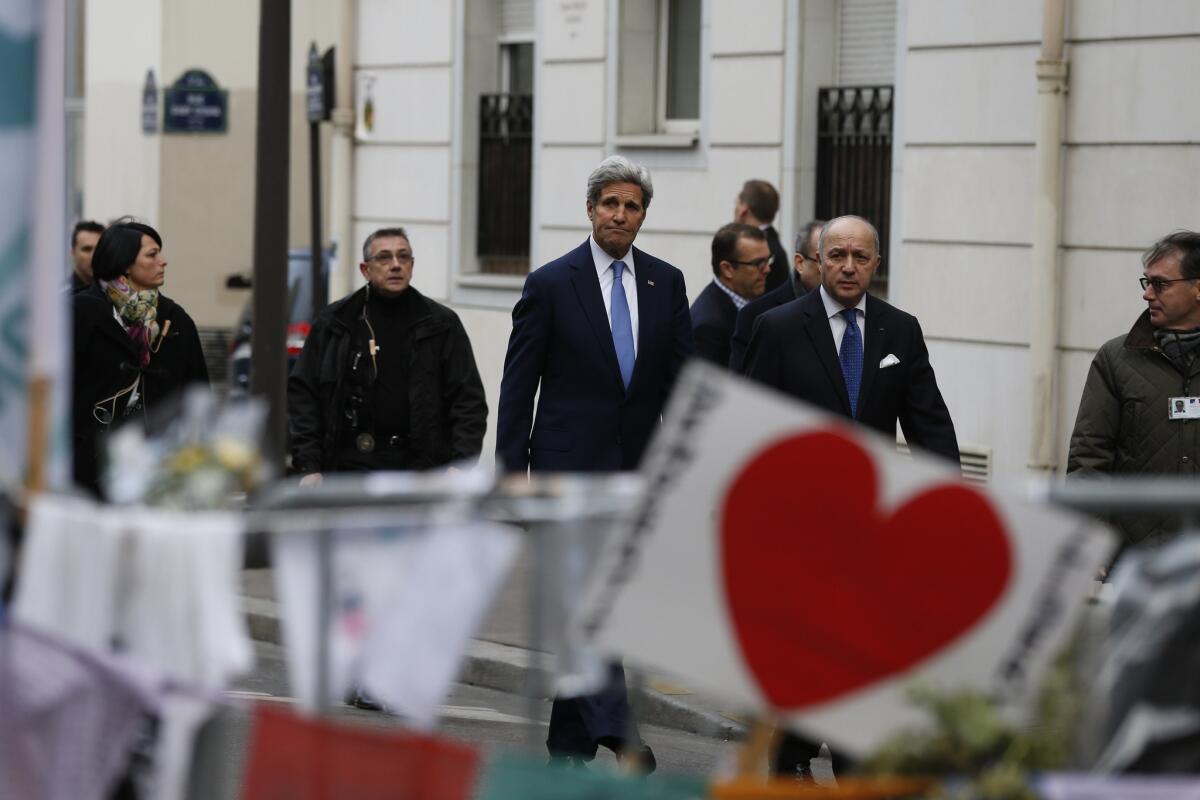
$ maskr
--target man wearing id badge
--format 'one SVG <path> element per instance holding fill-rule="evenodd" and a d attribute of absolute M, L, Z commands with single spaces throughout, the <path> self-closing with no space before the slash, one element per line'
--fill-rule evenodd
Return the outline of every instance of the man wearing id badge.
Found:
<path fill-rule="evenodd" d="M 1067 472 L 1073 476 L 1136 475 L 1196 475 L 1200 446 L 1200 232 L 1180 231 L 1163 238 L 1145 253 L 1140 283 L 1147 306 L 1128 333 L 1106 342 L 1096 354 L 1088 374 L 1071 439 Z M 1161 515 L 1137 515 L 1113 519 L 1128 545 L 1158 541 L 1176 532 L 1179 520 Z"/>

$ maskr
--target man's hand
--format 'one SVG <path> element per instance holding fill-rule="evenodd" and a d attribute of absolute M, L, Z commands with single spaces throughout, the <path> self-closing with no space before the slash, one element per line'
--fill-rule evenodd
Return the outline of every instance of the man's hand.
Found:
<path fill-rule="evenodd" d="M 310 473 L 301 477 L 299 484 L 302 487 L 319 486 L 322 482 L 323 478 L 321 473 Z"/>

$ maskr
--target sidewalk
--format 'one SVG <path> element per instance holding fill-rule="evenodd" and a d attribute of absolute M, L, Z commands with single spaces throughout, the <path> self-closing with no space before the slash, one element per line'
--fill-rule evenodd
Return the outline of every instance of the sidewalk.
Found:
<path fill-rule="evenodd" d="M 528 568 L 523 558 L 516 565 L 494 603 L 491 615 L 481 627 L 477 638 L 471 640 L 463 660 L 460 682 L 514 694 L 525 694 L 535 654 L 528 647 L 527 602 Z M 642 722 L 718 739 L 741 739 L 746 731 L 743 724 L 722 714 L 715 702 L 662 679 L 647 675 L 642 687 L 630 687 L 637 695 L 630 698 Z M 280 644 L 280 622 L 271 569 L 243 571 L 243 606 L 246 612 L 251 636 L 258 641 Z M 548 665 L 553 657 L 545 653 L 540 663 Z"/>

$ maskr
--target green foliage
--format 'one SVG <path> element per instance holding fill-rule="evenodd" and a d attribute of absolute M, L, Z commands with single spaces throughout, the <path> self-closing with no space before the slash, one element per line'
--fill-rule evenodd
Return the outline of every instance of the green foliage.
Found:
<path fill-rule="evenodd" d="M 1074 730 L 1082 707 L 1082 695 L 1074 665 L 1074 647 L 1067 649 L 1047 673 L 1037 701 L 1033 724 L 1019 728 L 1006 719 L 993 699 L 973 691 L 946 691 L 924 686 L 910 688 L 910 701 L 931 716 L 930 727 L 908 731 L 889 740 L 863 766 L 869 774 L 940 776 L 953 779 L 934 797 L 979 800 L 1037 800 L 1029 786 L 1029 773 L 1059 768 L 1067 765 Z"/>

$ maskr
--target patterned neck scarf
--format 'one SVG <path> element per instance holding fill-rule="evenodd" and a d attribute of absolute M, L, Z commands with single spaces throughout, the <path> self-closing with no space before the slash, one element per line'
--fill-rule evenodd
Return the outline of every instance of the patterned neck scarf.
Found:
<path fill-rule="evenodd" d="M 108 298 L 113 304 L 120 318 L 125 322 L 128 335 L 136 343 L 139 354 L 139 367 L 143 368 L 148 365 L 150 358 L 150 344 L 159 335 L 159 325 L 156 320 L 159 294 L 157 289 L 135 291 L 123 275 L 110 282 L 101 280 L 100 284 Z"/>

